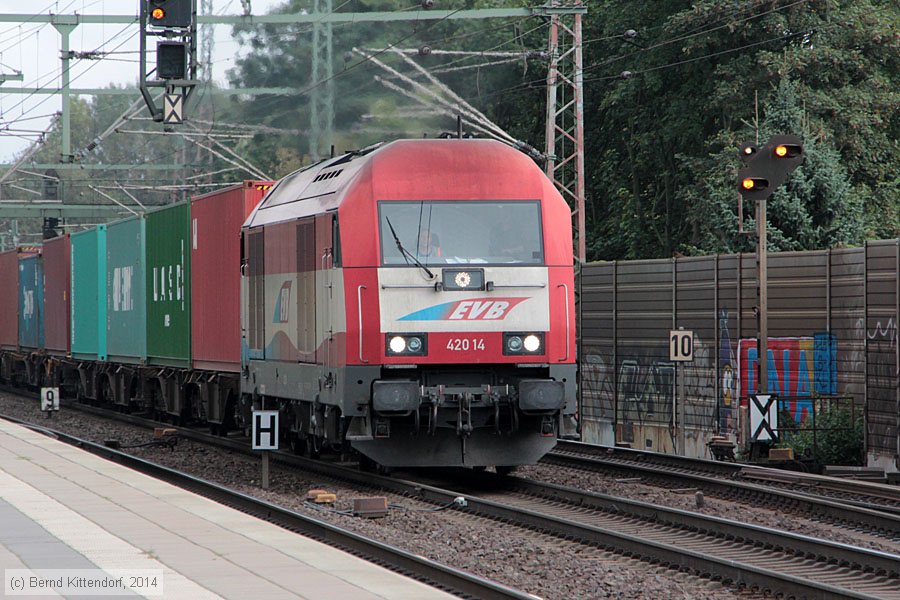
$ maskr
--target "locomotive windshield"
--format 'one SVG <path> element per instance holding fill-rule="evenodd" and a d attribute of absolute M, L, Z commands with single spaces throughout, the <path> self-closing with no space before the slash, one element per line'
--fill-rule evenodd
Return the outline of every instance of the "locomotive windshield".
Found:
<path fill-rule="evenodd" d="M 540 203 L 536 201 L 386 201 L 379 203 L 380 234 L 383 265 L 406 265 L 415 263 L 398 248 L 391 225 L 405 251 L 425 265 L 442 264 L 514 264 L 531 265 L 544 263 L 541 230 Z"/>

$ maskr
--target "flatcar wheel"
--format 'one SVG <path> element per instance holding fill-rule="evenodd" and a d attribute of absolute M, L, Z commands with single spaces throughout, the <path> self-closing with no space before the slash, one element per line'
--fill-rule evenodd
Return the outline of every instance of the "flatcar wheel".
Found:
<path fill-rule="evenodd" d="M 110 387 L 108 379 L 102 376 L 99 387 L 98 402 L 101 406 L 110 402 Z"/>
<path fill-rule="evenodd" d="M 289 442 L 290 448 L 293 454 L 298 455 L 302 455 L 306 449 L 306 445 L 297 433 L 291 432 L 289 435 Z"/>

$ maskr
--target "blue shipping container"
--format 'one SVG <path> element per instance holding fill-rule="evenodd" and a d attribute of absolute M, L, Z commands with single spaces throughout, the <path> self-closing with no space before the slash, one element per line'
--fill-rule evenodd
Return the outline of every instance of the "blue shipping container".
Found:
<path fill-rule="evenodd" d="M 43 313 L 44 291 L 43 258 L 39 255 L 22 258 L 19 262 L 19 344 L 21 348 L 37 349 L 44 347 L 44 317 Z"/>

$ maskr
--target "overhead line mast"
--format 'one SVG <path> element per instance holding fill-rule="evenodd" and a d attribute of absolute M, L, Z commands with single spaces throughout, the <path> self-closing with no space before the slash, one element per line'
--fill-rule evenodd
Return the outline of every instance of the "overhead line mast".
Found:
<path fill-rule="evenodd" d="M 583 263 L 586 259 L 584 135 L 582 24 L 582 18 L 587 10 L 582 0 L 551 0 L 544 10 L 551 18 L 549 45 L 550 62 L 547 79 L 546 146 L 546 174 L 556 185 L 573 210 L 577 243 L 577 259 Z"/>

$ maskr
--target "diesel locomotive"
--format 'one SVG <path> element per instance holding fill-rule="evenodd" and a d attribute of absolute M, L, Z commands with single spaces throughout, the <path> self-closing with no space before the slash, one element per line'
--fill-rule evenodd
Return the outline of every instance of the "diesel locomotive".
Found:
<path fill-rule="evenodd" d="M 561 438 L 576 436 L 574 275 L 570 210 L 553 185 L 526 155 L 490 140 L 422 140 L 397 141 L 340 156 L 294 173 L 278 182 L 242 226 L 243 352 L 241 390 L 246 405 L 282 409 L 292 443 L 316 454 L 324 447 L 350 446 L 381 466 L 495 466 L 502 469 L 535 462 Z"/>

